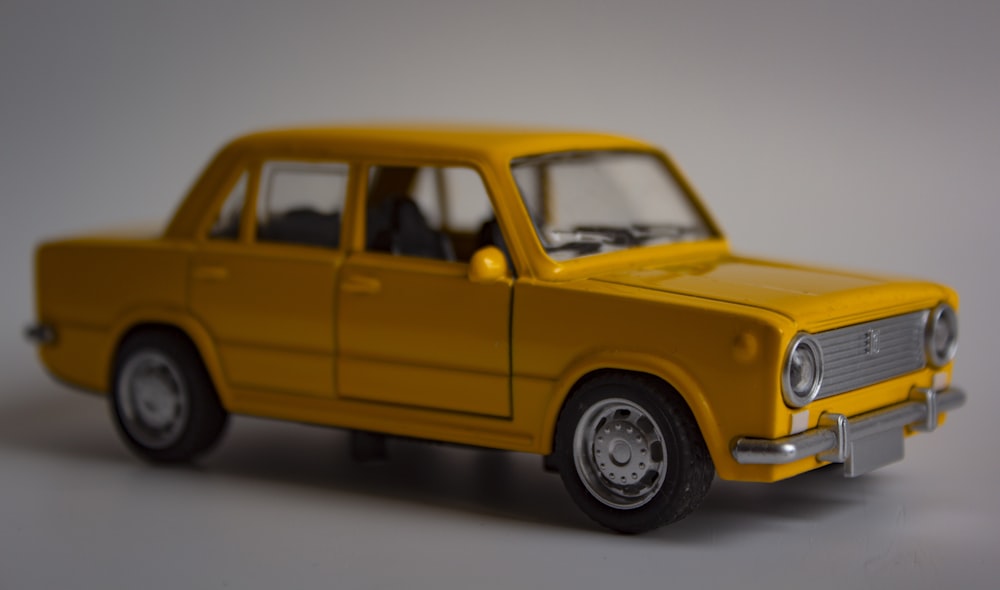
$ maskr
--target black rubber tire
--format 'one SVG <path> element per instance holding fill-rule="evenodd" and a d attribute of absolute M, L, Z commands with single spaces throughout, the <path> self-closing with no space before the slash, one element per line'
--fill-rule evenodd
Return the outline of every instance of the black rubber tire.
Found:
<path fill-rule="evenodd" d="M 120 437 L 133 452 L 145 460 L 156 463 L 176 463 L 189 461 L 206 452 L 218 442 L 228 423 L 228 414 L 219 401 L 215 388 L 196 350 L 184 336 L 168 329 L 148 329 L 129 335 L 121 345 L 116 356 L 109 399 L 112 418 Z M 154 443 L 149 442 L 158 435 L 129 405 L 140 403 L 133 390 L 131 395 L 123 379 L 123 371 L 128 370 L 129 364 L 143 358 L 153 358 L 171 367 L 171 383 L 176 379 L 175 396 L 184 406 L 183 417 L 174 421 L 173 433 Z"/>
<path fill-rule="evenodd" d="M 587 379 L 577 386 L 564 405 L 557 424 L 553 458 L 566 488 L 574 501 L 592 519 L 604 527 L 623 533 L 633 534 L 648 531 L 680 520 L 696 509 L 704 499 L 714 478 L 714 466 L 694 417 L 683 399 L 665 383 L 648 375 L 624 372 L 604 372 Z M 609 403 L 608 400 L 624 400 L 638 408 L 655 424 L 662 436 L 661 448 L 666 459 L 658 490 L 649 493 L 643 505 L 626 508 L 613 506 L 599 499 L 584 481 L 574 453 L 574 440 L 578 426 L 591 409 Z M 594 472 L 599 470 L 595 462 L 591 464 L 591 479 L 615 485 Z"/>

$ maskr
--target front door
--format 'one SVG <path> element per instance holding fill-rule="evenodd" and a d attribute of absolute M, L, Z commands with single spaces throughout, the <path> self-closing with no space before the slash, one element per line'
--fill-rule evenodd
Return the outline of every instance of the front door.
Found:
<path fill-rule="evenodd" d="M 337 369 L 339 395 L 347 399 L 488 416 L 510 417 L 510 320 L 512 279 L 485 284 L 472 283 L 468 277 L 468 263 L 472 253 L 489 239 L 490 232 L 480 231 L 494 220 L 489 198 L 479 174 L 469 167 L 384 166 L 372 168 L 368 180 L 364 250 L 348 256 L 341 271 L 338 290 L 337 337 L 339 351 Z"/>

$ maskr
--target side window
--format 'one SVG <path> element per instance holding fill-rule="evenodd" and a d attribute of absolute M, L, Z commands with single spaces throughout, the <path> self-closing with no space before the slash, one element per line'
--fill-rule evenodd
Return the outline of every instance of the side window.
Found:
<path fill-rule="evenodd" d="M 261 180 L 257 205 L 257 240 L 264 242 L 278 242 L 337 248 L 340 244 L 341 219 L 344 205 L 349 174 L 349 165 L 342 163 L 325 163 L 274 161 L 265 163 L 261 170 Z"/>
<path fill-rule="evenodd" d="M 366 249 L 373 251 L 451 261 L 468 262 L 476 250 L 487 245 L 503 246 L 486 187 L 479 173 L 469 167 L 429 167 L 375 166 L 370 169 L 367 204 Z"/>
<path fill-rule="evenodd" d="M 213 239 L 221 239 L 236 240 L 239 236 L 241 216 L 246 199 L 248 174 L 244 172 L 233 187 L 223 204 L 209 233 L 209 237 Z"/>

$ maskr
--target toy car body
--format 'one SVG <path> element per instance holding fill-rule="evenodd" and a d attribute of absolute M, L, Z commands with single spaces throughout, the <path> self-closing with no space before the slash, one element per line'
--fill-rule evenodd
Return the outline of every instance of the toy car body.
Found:
<path fill-rule="evenodd" d="M 241 137 L 224 147 L 201 175 L 163 232 L 146 235 L 103 235 L 53 241 L 40 245 L 36 256 L 37 322 L 30 331 L 51 374 L 75 386 L 108 394 L 121 435 L 133 450 L 152 461 L 183 461 L 207 450 L 223 430 L 228 412 L 278 418 L 379 433 L 542 454 L 559 470 L 571 495 L 592 518 L 615 530 L 638 532 L 679 519 L 698 506 L 716 472 L 724 479 L 771 482 L 839 461 L 852 476 L 902 458 L 904 435 L 936 428 L 945 411 L 963 404 L 964 394 L 949 384 L 957 336 L 956 293 L 940 285 L 751 259 L 731 253 L 726 240 L 679 170 L 665 154 L 643 142 L 611 135 L 493 128 L 373 126 L 279 130 Z"/>

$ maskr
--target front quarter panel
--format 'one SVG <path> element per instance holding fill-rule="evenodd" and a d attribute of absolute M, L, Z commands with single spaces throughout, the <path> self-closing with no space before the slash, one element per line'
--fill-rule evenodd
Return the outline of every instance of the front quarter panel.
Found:
<path fill-rule="evenodd" d="M 550 397 L 543 423 L 543 448 L 551 450 L 553 427 L 562 404 L 576 382 L 588 373 L 608 369 L 639 371 L 654 374 L 676 389 L 694 413 L 721 477 L 734 477 L 736 469 L 745 472 L 745 466 L 738 466 L 729 454 L 732 437 L 750 431 L 767 437 L 786 433 L 775 431 L 781 405 L 771 402 L 778 387 L 781 345 L 790 329 L 781 325 L 782 318 L 768 312 L 686 296 L 661 293 L 588 280 L 557 283 L 522 281 L 517 285 L 514 299 L 513 360 L 515 400 L 529 391 Z"/>

